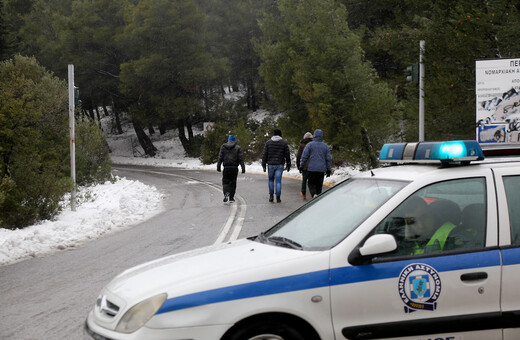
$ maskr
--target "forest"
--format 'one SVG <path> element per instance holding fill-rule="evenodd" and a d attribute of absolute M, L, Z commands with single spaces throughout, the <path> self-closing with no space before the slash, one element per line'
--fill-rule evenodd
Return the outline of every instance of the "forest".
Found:
<path fill-rule="evenodd" d="M 9 0 L 2 0 L 0 10 L 0 60 L 6 65 L 29 63 L 43 69 L 58 80 L 67 80 L 67 64 L 74 64 L 76 84 L 80 91 L 81 107 L 76 114 L 79 119 L 98 123 L 102 115 L 111 115 L 116 133 L 121 131 L 120 118 L 123 113 L 129 115 L 144 152 L 152 158 L 156 151 L 149 135 L 176 129 L 187 155 L 200 158 L 205 163 L 214 162 L 219 146 L 230 132 L 237 134 L 248 161 L 257 159 L 274 125 L 284 130 L 284 137 L 295 146 L 306 131 L 320 128 L 332 149 L 335 162 L 368 167 L 377 166 L 377 152 L 385 141 L 418 141 L 418 83 L 407 81 L 407 67 L 419 62 L 419 41 L 425 41 L 424 64 L 425 140 L 475 139 L 475 61 L 480 60 L 519 57 L 520 45 L 516 32 L 520 19 L 520 2 L 507 0 L 470 1 L 356 0 Z M 9 106 L 0 104 L 1 177 L 0 204 L 5 203 L 7 186 L 12 185 L 8 144 L 13 142 L 12 136 L 31 124 L 31 116 L 14 123 L 16 118 Z M 248 118 L 250 113 L 262 109 L 278 114 L 280 119 L 258 123 Z M 215 122 L 215 130 L 203 136 L 193 132 L 203 122 Z M 226 100 L 225 92 L 243 93 L 239 101 Z M 53 110 L 42 112 L 44 116 L 56 115 Z"/>

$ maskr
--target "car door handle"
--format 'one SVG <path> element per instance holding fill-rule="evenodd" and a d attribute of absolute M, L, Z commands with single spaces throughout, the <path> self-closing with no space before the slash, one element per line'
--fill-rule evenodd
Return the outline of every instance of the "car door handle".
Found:
<path fill-rule="evenodd" d="M 474 273 L 470 273 L 462 274 L 460 278 L 461 278 L 462 281 L 471 281 L 487 279 L 488 278 L 488 274 L 485 272 L 476 272 Z"/>

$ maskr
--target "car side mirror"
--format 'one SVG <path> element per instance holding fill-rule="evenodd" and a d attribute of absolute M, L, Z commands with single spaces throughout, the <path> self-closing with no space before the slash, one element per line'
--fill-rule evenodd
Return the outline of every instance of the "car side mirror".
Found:
<path fill-rule="evenodd" d="M 389 253 L 397 249 L 397 244 L 395 239 L 393 235 L 387 234 L 377 234 L 373 235 L 366 240 L 362 246 L 355 248 L 349 256 L 348 260 L 352 264 L 356 265 L 369 263 L 372 258 L 378 255 Z"/>
<path fill-rule="evenodd" d="M 359 250 L 361 255 L 364 256 L 377 255 L 387 253 L 393 251 L 397 249 L 397 244 L 393 235 L 387 234 L 376 234 L 367 239 L 363 246 Z"/>

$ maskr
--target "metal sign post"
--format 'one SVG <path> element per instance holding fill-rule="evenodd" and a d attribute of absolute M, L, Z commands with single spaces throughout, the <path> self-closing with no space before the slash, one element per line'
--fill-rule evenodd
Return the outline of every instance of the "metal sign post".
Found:
<path fill-rule="evenodd" d="M 70 147 L 70 157 L 71 177 L 73 182 L 73 186 L 71 194 L 71 210 L 74 211 L 76 210 L 76 181 L 75 158 L 75 145 L 74 116 L 75 107 L 74 96 L 74 67 L 71 63 L 68 66 L 68 80 L 69 102 L 69 125 Z"/>
<path fill-rule="evenodd" d="M 420 40 L 420 49 L 419 72 L 419 142 L 424 141 L 424 72 L 424 65 L 423 58 L 425 42 L 424 40 Z"/>

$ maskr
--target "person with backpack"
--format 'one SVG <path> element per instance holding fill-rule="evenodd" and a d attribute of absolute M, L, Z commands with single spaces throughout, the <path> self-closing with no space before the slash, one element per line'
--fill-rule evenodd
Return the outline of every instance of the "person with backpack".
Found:
<path fill-rule="evenodd" d="M 274 134 L 266 143 L 264 147 L 262 159 L 262 166 L 264 173 L 268 168 L 269 203 L 274 201 L 273 195 L 276 194 L 277 203 L 281 203 L 282 174 L 284 170 L 284 164 L 286 164 L 286 170 L 290 172 L 291 164 L 290 153 L 288 145 L 286 141 L 282 139 L 282 132 L 278 129 L 274 129 L 273 134 Z"/>
<path fill-rule="evenodd" d="M 222 172 L 222 182 L 224 197 L 223 202 L 228 202 L 232 203 L 235 202 L 234 195 L 235 197 L 238 172 L 238 166 L 241 166 L 242 173 L 245 173 L 245 167 L 240 146 L 236 142 L 236 135 L 229 135 L 228 142 L 223 144 L 220 149 L 217 166 L 217 171 L 220 172 L 222 164 L 224 168 Z"/>
<path fill-rule="evenodd" d="M 317 128 L 314 132 L 313 141 L 308 143 L 305 147 L 299 165 L 301 168 L 307 164 L 308 176 L 308 184 L 311 198 L 313 198 L 321 193 L 325 174 L 328 178 L 331 174 L 331 170 L 332 160 L 329 146 L 323 142 L 323 131 Z"/>

